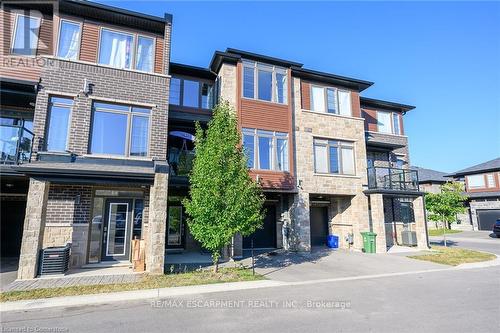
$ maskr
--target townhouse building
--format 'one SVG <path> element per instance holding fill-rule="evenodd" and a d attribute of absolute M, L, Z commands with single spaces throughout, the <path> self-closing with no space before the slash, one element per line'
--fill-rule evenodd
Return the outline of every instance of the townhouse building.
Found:
<path fill-rule="evenodd" d="M 409 168 L 408 138 L 404 134 L 403 115 L 415 107 L 396 103 L 360 97 L 360 93 L 371 86 L 372 82 L 307 69 L 299 63 L 234 49 L 216 51 L 206 68 L 170 62 L 172 16 L 156 17 L 80 0 L 62 0 L 42 5 L 3 2 L 1 14 L 2 22 L 1 115 L 2 125 L 1 146 L 2 254 L 19 256 L 19 279 L 36 277 L 40 249 L 71 243 L 71 267 L 130 263 L 132 239 L 143 239 L 146 246 L 146 269 L 152 273 L 163 273 L 165 256 L 173 252 L 203 251 L 190 234 L 181 202 L 189 193 L 189 174 L 194 158 L 194 133 L 196 120 L 205 126 L 211 118 L 212 107 L 220 100 L 228 101 L 236 113 L 251 176 L 261 185 L 266 198 L 263 228 L 248 237 L 235 236 L 227 254 L 238 259 L 248 247 L 305 251 L 325 244 L 327 235 L 340 235 L 340 247 L 362 250 L 361 231 L 377 232 L 377 253 L 401 243 L 403 231 L 415 232 L 418 248 L 428 248 L 422 194 L 418 186 L 418 172 Z"/>

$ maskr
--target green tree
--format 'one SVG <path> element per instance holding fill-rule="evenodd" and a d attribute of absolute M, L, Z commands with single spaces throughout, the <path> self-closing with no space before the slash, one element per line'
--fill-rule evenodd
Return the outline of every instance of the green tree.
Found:
<path fill-rule="evenodd" d="M 431 221 L 444 223 L 443 230 L 444 244 L 446 247 L 446 229 L 449 229 L 451 223 L 456 222 L 456 218 L 457 214 L 465 212 L 466 209 L 463 203 L 468 199 L 463 193 L 463 186 L 461 183 L 452 181 L 446 183 L 441 186 L 441 193 L 427 193 L 425 196 L 426 209 L 428 213 L 428 217 Z"/>
<path fill-rule="evenodd" d="M 190 198 L 183 201 L 188 217 L 187 221 L 191 234 L 205 248 L 211 252 L 214 265 L 214 271 L 217 272 L 222 249 L 231 242 L 233 236 L 238 233 L 244 236 L 249 235 L 262 226 L 263 220 L 263 205 L 264 199 L 260 186 L 249 176 L 246 159 L 241 147 L 239 134 L 235 112 L 226 101 L 214 107 L 212 120 L 208 123 L 208 127 L 205 131 L 196 123 L 195 156 L 193 163 L 193 168 L 190 174 Z"/>

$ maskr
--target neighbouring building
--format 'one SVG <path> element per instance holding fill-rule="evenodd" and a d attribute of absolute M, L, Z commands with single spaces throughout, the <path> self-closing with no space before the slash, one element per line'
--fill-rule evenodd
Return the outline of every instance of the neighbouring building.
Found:
<path fill-rule="evenodd" d="M 468 213 L 473 230 L 483 230 L 492 231 L 495 221 L 500 218 L 500 157 L 492 160 L 472 166 L 449 175 L 447 176 L 452 177 L 456 180 L 465 182 L 465 193 L 468 197 Z"/>
<path fill-rule="evenodd" d="M 172 15 L 157 17 L 85 1 L 61 0 L 42 4 L 3 1 L 1 12 L 1 140 L 2 255 L 19 256 L 18 278 L 24 279 L 36 277 L 40 249 L 71 243 L 71 268 L 130 262 L 132 238 L 144 239 L 146 247 L 146 269 L 152 273 L 163 273 L 165 256 L 173 252 L 202 251 L 201 245 L 190 235 L 181 201 L 189 194 L 188 176 L 193 162 L 195 121 L 205 127 L 210 119 L 213 105 L 223 98 L 235 109 L 251 176 L 261 184 L 266 198 L 264 226 L 249 237 L 235 236 L 227 255 L 237 258 L 253 244 L 254 248 L 309 251 L 312 246 L 324 245 L 329 234 L 339 235 L 341 248 L 362 249 L 361 231 L 377 232 L 377 252 L 382 253 L 395 244 L 403 244 L 402 231 L 414 231 L 419 248 L 428 248 L 422 193 L 419 188 L 417 171 L 411 169 L 407 137 L 404 132 L 403 117 L 413 106 L 359 96 L 372 82 L 307 69 L 299 63 L 234 49 L 216 52 L 206 68 L 170 62 Z"/>

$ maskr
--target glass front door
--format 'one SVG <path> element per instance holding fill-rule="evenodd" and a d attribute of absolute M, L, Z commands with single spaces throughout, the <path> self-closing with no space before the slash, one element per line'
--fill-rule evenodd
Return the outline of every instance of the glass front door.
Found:
<path fill-rule="evenodd" d="M 174 248 L 180 248 L 184 246 L 184 231 L 182 211 L 182 206 L 170 206 L 168 209 L 168 220 L 167 243 L 167 247 Z"/>
<path fill-rule="evenodd" d="M 132 200 L 108 200 L 106 207 L 106 220 L 103 232 L 103 247 L 102 260 L 126 260 L 129 258 L 130 242 L 130 232 L 131 227 L 130 222 L 131 220 Z"/>

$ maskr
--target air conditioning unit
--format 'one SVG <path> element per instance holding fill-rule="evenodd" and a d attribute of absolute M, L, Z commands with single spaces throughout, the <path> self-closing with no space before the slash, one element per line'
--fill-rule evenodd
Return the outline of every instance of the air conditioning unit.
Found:
<path fill-rule="evenodd" d="M 40 275 L 65 274 L 68 270 L 69 266 L 70 246 L 69 242 L 66 246 L 62 247 L 52 247 L 46 248 L 41 250 L 40 263 Z"/>
<path fill-rule="evenodd" d="M 417 241 L 416 232 L 414 231 L 405 230 L 401 232 L 402 236 L 402 241 L 403 245 L 408 246 L 417 246 Z"/>

